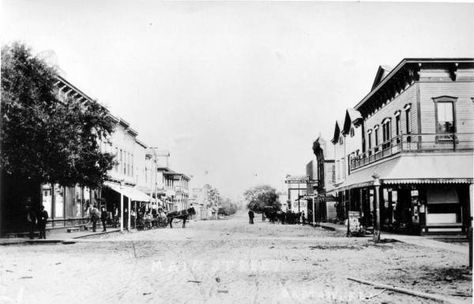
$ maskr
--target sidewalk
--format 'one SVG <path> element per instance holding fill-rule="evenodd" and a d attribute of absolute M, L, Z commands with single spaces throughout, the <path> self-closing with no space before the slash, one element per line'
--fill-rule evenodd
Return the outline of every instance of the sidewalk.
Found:
<path fill-rule="evenodd" d="M 121 232 L 119 228 L 111 228 L 104 232 L 100 229 L 97 230 L 97 232 L 94 232 L 87 230 L 72 232 L 68 233 L 66 229 L 57 229 L 46 231 L 46 235 L 47 239 L 42 239 L 34 238 L 36 239 L 22 238 L 0 238 L 0 245 L 33 244 L 40 244 L 72 242 L 77 239 L 84 238 L 106 234 Z"/>
<path fill-rule="evenodd" d="M 435 249 L 441 249 L 468 255 L 469 253 L 469 247 L 450 243 L 443 242 L 431 239 L 426 236 L 421 236 L 405 235 L 386 232 L 381 232 L 381 239 L 392 239 L 409 244 Z M 329 223 L 317 223 L 315 227 L 320 227 L 324 229 L 346 233 L 347 227 L 344 225 Z"/>

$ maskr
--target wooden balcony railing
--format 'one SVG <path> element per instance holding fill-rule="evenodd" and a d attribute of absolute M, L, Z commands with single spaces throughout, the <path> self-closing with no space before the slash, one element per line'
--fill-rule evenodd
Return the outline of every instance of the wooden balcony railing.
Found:
<path fill-rule="evenodd" d="M 386 141 L 364 153 L 358 154 L 351 153 L 349 156 L 350 162 L 350 169 L 351 171 L 375 162 L 379 160 L 399 153 L 410 152 L 436 152 L 459 151 L 474 150 L 474 133 L 467 133 L 431 134 L 424 133 L 422 134 L 405 134 L 398 136 Z"/>

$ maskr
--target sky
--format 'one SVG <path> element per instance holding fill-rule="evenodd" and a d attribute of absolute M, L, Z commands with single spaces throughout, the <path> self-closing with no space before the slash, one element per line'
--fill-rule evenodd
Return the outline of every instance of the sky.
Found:
<path fill-rule="evenodd" d="M 287 174 L 305 174 L 305 165 L 313 159 L 312 142 L 320 135 L 331 140 L 335 120 L 343 118 L 346 108 L 355 106 L 369 91 L 379 65 L 395 66 L 405 57 L 474 57 L 474 4 L 438 3 L 308 2 L 175 2 L 103 0 L 87 1 L 81 0 L 1 0 L 1 45 L 17 41 L 25 42 L 37 54 L 58 66 L 63 76 L 84 92 L 108 107 L 112 113 L 128 121 L 146 144 L 171 152 L 171 168 L 193 177 L 191 188 L 208 183 L 218 188 L 223 195 L 236 199 L 250 186 L 266 183 L 284 191 L 284 179 Z"/>

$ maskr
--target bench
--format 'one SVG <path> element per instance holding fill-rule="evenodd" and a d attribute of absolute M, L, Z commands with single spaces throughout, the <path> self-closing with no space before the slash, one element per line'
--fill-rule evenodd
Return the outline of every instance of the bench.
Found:
<path fill-rule="evenodd" d="M 71 228 L 67 228 L 67 232 L 69 233 L 74 232 L 79 232 L 81 229 L 78 227 L 69 227 Z"/>

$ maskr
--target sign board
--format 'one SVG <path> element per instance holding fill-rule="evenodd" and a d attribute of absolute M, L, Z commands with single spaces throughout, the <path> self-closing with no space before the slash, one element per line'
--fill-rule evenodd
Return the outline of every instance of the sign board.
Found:
<path fill-rule="evenodd" d="M 288 184 L 305 184 L 310 181 L 309 180 L 306 176 L 305 178 L 289 178 L 285 180 L 285 183 Z"/>

